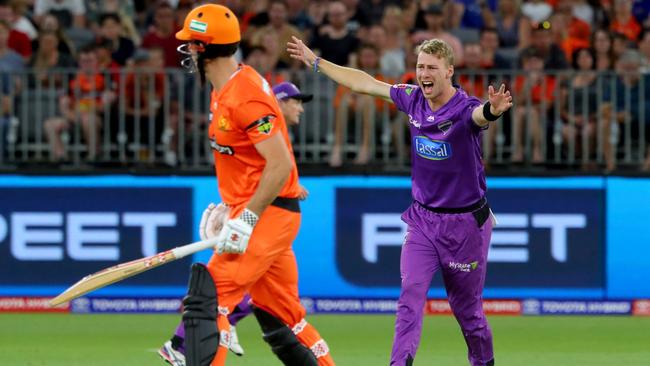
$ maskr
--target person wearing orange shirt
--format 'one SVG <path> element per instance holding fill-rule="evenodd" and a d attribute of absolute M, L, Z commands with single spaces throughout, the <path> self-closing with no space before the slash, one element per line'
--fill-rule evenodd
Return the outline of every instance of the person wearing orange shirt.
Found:
<path fill-rule="evenodd" d="M 251 294 L 253 311 L 261 327 L 264 339 L 284 365 L 334 365 L 328 346 L 313 326 L 305 320 L 306 311 L 299 301 L 297 265 L 292 243 L 298 232 L 301 216 L 298 202 L 300 194 L 297 170 L 290 143 L 286 123 L 268 82 L 250 66 L 238 64 L 234 56 L 241 38 L 238 19 L 231 10 L 221 5 L 206 4 L 189 11 L 182 28 L 175 36 L 186 43 L 179 50 L 188 55 L 182 64 L 197 72 L 202 80 L 208 80 L 213 88 L 211 95 L 209 137 L 214 156 L 218 187 L 223 203 L 209 206 L 204 213 L 201 225 L 205 230 L 207 239 L 216 241 L 215 252 L 206 266 L 199 263 L 192 264 L 188 293 L 183 300 L 186 350 L 187 366 L 224 365 L 228 351 L 230 326 L 227 317 L 247 293 Z"/>
<path fill-rule="evenodd" d="M 89 160 L 94 160 L 100 149 L 101 114 L 103 112 L 105 103 L 110 103 L 112 98 L 103 75 L 99 72 L 97 57 L 93 46 L 89 46 L 79 51 L 79 70 L 74 79 L 70 80 L 67 93 L 59 99 L 59 107 L 62 115 L 47 119 L 44 123 L 44 129 L 51 148 L 51 160 L 56 161 L 62 161 L 67 159 L 64 143 L 61 137 L 62 132 L 68 130 L 76 123 L 80 124 L 87 147 Z"/>
<path fill-rule="evenodd" d="M 616 32 L 624 34 L 630 41 L 637 42 L 637 41 L 642 29 L 632 12 L 633 1 L 629 0 L 615 0 L 613 10 L 613 19 L 610 25 L 610 31 Z"/>

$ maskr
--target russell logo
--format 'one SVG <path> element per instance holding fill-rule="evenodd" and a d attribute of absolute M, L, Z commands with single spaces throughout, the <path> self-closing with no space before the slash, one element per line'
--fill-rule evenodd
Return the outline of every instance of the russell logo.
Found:
<path fill-rule="evenodd" d="M 450 158 L 452 154 L 451 146 L 448 142 L 444 141 L 435 140 L 431 140 L 424 136 L 415 136 L 414 139 L 414 143 L 413 145 L 416 153 L 421 157 L 431 160 L 444 160 Z"/>

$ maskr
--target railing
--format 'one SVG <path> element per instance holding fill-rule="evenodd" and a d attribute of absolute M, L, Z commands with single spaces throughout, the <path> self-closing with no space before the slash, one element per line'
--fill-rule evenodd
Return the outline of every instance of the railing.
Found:
<path fill-rule="evenodd" d="M 207 137 L 209 90 L 200 86 L 195 76 L 179 70 L 125 70 L 115 73 L 106 72 L 78 83 L 77 70 L 60 70 L 43 73 L 34 70 L 10 75 L 0 73 L 0 89 L 2 93 L 2 117 L 0 121 L 0 168 L 9 169 L 33 164 L 78 169 L 108 166 L 127 167 L 174 166 L 180 169 L 208 169 L 213 161 Z M 456 70 L 456 82 L 481 99 L 486 99 L 488 84 L 507 83 L 515 98 L 515 107 L 483 134 L 485 164 L 490 167 L 564 167 L 589 171 L 619 168 L 629 169 L 650 168 L 649 152 L 650 82 L 647 76 L 638 74 L 548 72 L 536 81 L 532 73 L 491 71 L 487 73 Z M 290 130 L 297 161 L 304 166 L 371 166 L 373 171 L 406 171 L 410 163 L 410 146 L 408 132 L 408 117 L 389 104 L 347 95 L 336 85 L 321 74 L 301 71 L 290 76 L 304 92 L 314 94 L 314 101 L 306 104 L 301 123 Z M 332 147 L 339 144 L 340 160 L 332 159 Z M 356 155 L 362 146 L 368 146 L 367 159 Z"/>

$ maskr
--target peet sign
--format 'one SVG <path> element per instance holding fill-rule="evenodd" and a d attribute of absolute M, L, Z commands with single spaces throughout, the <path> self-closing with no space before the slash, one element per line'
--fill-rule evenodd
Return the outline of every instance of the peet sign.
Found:
<path fill-rule="evenodd" d="M 0 285 L 67 286 L 88 274 L 110 266 L 157 253 L 192 241 L 192 191 L 187 188 L 42 188 L 0 188 L 0 195 L 3 203 L 0 209 Z M 129 280 L 127 284 L 152 285 L 181 285 L 186 282 L 189 258 L 166 266 L 164 278 L 146 273 Z"/>
<path fill-rule="evenodd" d="M 491 189 L 487 195 L 498 222 L 493 231 L 488 259 L 489 265 L 486 286 L 494 288 L 525 287 L 548 288 L 602 288 L 604 284 L 604 191 L 599 189 Z M 336 261 L 338 270 L 347 281 L 356 285 L 371 287 L 400 286 L 399 258 L 407 227 L 400 219 L 401 213 L 411 202 L 410 188 L 339 188 L 336 192 Z M 441 275 L 436 275 L 433 282 L 434 287 L 442 286 Z"/>

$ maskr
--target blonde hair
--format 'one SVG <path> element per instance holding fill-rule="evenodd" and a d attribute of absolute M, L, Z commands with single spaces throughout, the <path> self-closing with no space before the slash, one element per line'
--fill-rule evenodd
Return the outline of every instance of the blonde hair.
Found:
<path fill-rule="evenodd" d="M 444 60 L 448 66 L 454 64 L 454 57 L 452 48 L 447 43 L 442 40 L 433 38 L 425 41 L 417 47 L 416 52 L 418 54 L 421 52 L 432 55 Z"/>

